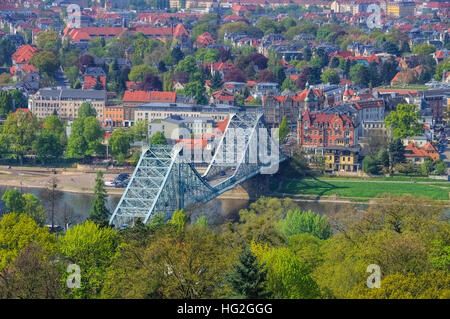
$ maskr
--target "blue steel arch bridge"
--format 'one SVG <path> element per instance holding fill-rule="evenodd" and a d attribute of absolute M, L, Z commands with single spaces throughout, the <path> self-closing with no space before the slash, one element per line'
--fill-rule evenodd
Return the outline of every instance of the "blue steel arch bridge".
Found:
<path fill-rule="evenodd" d="M 200 174 L 195 167 L 191 155 L 179 143 L 174 146 L 163 145 L 156 145 L 143 149 L 141 156 L 128 185 L 110 219 L 110 224 L 119 227 L 133 226 L 137 218 L 146 224 L 154 214 L 163 213 L 166 219 L 170 218 L 175 210 L 188 207 L 196 203 L 205 203 L 256 175 L 277 173 L 279 163 L 285 159 L 276 140 L 266 127 L 262 113 L 237 113 L 231 115 L 223 133 L 214 139 L 214 152 L 208 156 L 204 156 L 203 162 L 209 163 L 204 173 Z"/>

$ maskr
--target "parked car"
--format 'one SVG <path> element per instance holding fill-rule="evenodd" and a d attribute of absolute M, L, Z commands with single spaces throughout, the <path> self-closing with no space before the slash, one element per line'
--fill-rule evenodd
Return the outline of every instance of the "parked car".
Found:
<path fill-rule="evenodd" d="M 110 180 L 110 181 L 105 182 L 105 186 L 112 187 L 113 187 L 117 184 L 116 183 L 114 180 Z"/>
<path fill-rule="evenodd" d="M 130 181 L 130 179 L 126 179 L 122 181 L 116 183 L 115 186 L 117 188 L 123 188 L 127 187 Z"/>

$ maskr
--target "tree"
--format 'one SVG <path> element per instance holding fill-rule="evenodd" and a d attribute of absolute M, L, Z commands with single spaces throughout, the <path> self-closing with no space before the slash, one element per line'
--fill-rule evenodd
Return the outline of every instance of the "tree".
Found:
<path fill-rule="evenodd" d="M 56 31 L 52 30 L 46 30 L 48 31 L 39 32 L 36 37 L 36 43 L 38 48 L 42 50 L 46 50 L 51 51 L 55 53 L 58 53 L 60 48 L 61 48 L 61 39 L 59 35 Z"/>
<path fill-rule="evenodd" d="M 241 70 L 236 68 L 233 68 L 227 72 L 224 76 L 224 81 L 227 82 L 246 82 L 246 79 L 244 74 Z"/>
<path fill-rule="evenodd" d="M 176 68 L 175 67 L 175 72 L 178 72 L 182 71 L 187 72 L 190 74 L 192 74 L 198 72 L 198 68 L 196 60 L 193 56 L 189 55 L 179 62 Z"/>
<path fill-rule="evenodd" d="M 286 90 L 293 91 L 296 89 L 296 86 L 294 81 L 289 77 L 287 77 L 283 82 L 281 88 L 282 91 Z"/>
<path fill-rule="evenodd" d="M 85 156 L 102 153 L 103 151 L 101 140 L 103 138 L 104 132 L 96 118 L 92 116 L 88 116 L 86 117 L 79 117 L 74 120 L 72 124 L 71 131 L 68 141 L 66 155 L 69 158 L 81 158 Z"/>
<path fill-rule="evenodd" d="M 436 166 L 435 170 L 437 175 L 445 175 L 447 171 L 447 166 L 445 162 L 441 159 L 440 158 L 437 162 L 436 160 Z"/>
<path fill-rule="evenodd" d="M 5 191 L 1 198 L 5 203 L 6 206 L 8 210 L 8 212 L 21 213 L 23 212 L 25 205 L 25 200 L 22 196 L 22 195 L 18 190 L 14 189 L 10 189 Z"/>
<path fill-rule="evenodd" d="M 211 81 L 211 85 L 212 89 L 217 90 L 221 88 L 222 86 L 222 79 L 220 74 L 218 73 L 220 72 L 215 71 L 214 73 Z"/>
<path fill-rule="evenodd" d="M 175 210 L 170 221 L 170 223 L 174 225 L 176 228 L 178 232 L 180 232 L 184 231 L 187 221 L 187 217 L 185 213 L 184 209 L 179 209 L 181 210 L 176 209 L 178 210 Z"/>
<path fill-rule="evenodd" d="M 2 66 L 6 64 L 7 65 L 11 65 L 11 58 L 14 53 L 16 50 L 15 43 L 11 40 L 6 38 L 2 38 L 1 40 L 0 38 L 0 65 Z"/>
<path fill-rule="evenodd" d="M 172 50 L 171 55 L 174 60 L 175 64 L 177 64 L 184 58 L 184 54 L 181 50 L 179 46 L 175 46 Z"/>
<path fill-rule="evenodd" d="M 204 105 L 207 104 L 206 91 L 205 86 L 199 81 L 194 81 L 186 84 L 183 91 L 186 96 L 192 97 L 195 99 L 196 103 L 200 105 Z"/>
<path fill-rule="evenodd" d="M 36 136 L 38 129 L 38 123 L 36 117 L 30 113 L 19 110 L 18 112 L 9 114 L 2 128 L 0 135 L 0 143 L 6 146 L 9 151 L 15 155 L 21 166 L 23 163 L 23 158 L 31 148 Z"/>
<path fill-rule="evenodd" d="M 406 137 L 416 136 L 421 134 L 423 130 L 423 125 L 419 123 L 420 117 L 420 111 L 417 105 L 413 104 L 397 104 L 397 111 L 391 111 L 387 117 L 383 121 L 386 126 L 392 130 L 394 140 L 395 139 L 400 139 Z"/>
<path fill-rule="evenodd" d="M 233 271 L 226 276 L 227 282 L 231 285 L 234 295 L 233 297 L 252 299 L 270 298 L 270 293 L 266 293 L 266 280 L 267 270 L 265 269 L 263 264 L 259 264 L 255 255 L 251 251 L 247 245 L 238 258 L 238 263 L 233 264 Z"/>
<path fill-rule="evenodd" d="M 267 273 L 267 290 L 272 292 L 274 298 L 301 299 L 313 299 L 320 296 L 320 292 L 319 287 L 315 281 L 310 276 L 308 267 L 299 259 L 295 255 L 292 251 L 285 247 L 277 248 L 272 248 L 264 247 L 260 244 L 252 243 L 251 248 L 252 252 L 257 256 L 258 261 L 266 265 Z"/>
<path fill-rule="evenodd" d="M 58 58 L 53 52 L 44 50 L 36 53 L 33 56 L 30 60 L 30 64 L 34 65 L 39 71 L 44 73 L 48 75 L 49 77 L 53 77 L 55 72 L 57 71 L 60 65 L 59 59 Z"/>
<path fill-rule="evenodd" d="M 80 106 L 78 112 L 78 117 L 86 117 L 90 116 L 95 117 L 97 116 L 97 112 L 96 111 L 89 102 L 83 102 Z"/>
<path fill-rule="evenodd" d="M 32 243 L 36 243 L 42 245 L 46 250 L 51 251 L 54 249 L 55 237 L 49 234 L 48 228 L 39 227 L 31 217 L 25 214 L 10 213 L 5 215 L 4 215 L 0 221 L 0 242 L 1 246 L 0 253 L 0 271 L 1 271 L 10 265 L 20 253 L 23 249 Z"/>
<path fill-rule="evenodd" d="M 288 211 L 285 219 L 281 220 L 279 223 L 280 230 L 284 237 L 286 238 L 303 233 L 309 233 L 321 239 L 326 239 L 331 236 L 331 228 L 326 216 L 321 216 L 311 211 L 303 211 L 303 212 L 298 209 Z"/>
<path fill-rule="evenodd" d="M 405 148 L 403 144 L 400 139 L 397 139 L 390 143 L 388 147 L 389 152 L 390 160 L 392 166 L 400 163 L 404 163 L 405 161 L 405 155 L 404 157 L 405 152 Z"/>
<path fill-rule="evenodd" d="M 367 67 L 361 64 L 354 64 L 350 69 L 350 78 L 354 84 L 366 87 L 368 86 L 370 80 L 369 75 L 369 71 Z"/>
<path fill-rule="evenodd" d="M 286 139 L 290 131 L 287 121 L 287 120 L 286 116 L 283 116 L 282 120 L 278 129 L 279 139 L 280 144 L 283 143 Z"/>
<path fill-rule="evenodd" d="M 8 115 L 12 110 L 12 101 L 11 96 L 8 91 L 4 90 L 3 90 L 1 91 L 0 92 L 0 116 L 3 116 L 1 117 Z"/>
<path fill-rule="evenodd" d="M 103 172 L 98 170 L 95 182 L 94 194 L 95 198 L 90 211 L 89 220 L 90 220 L 100 225 L 107 225 L 109 218 L 110 213 L 107 207 L 106 208 L 107 193 L 103 179 Z"/>
<path fill-rule="evenodd" d="M 321 79 L 323 83 L 335 84 L 339 84 L 340 78 L 338 74 L 335 70 L 331 69 L 326 69 L 321 75 Z"/>
<path fill-rule="evenodd" d="M 428 55 L 432 54 L 436 51 L 436 47 L 434 45 L 426 43 L 424 43 L 413 47 L 413 54 L 422 55 Z"/>
<path fill-rule="evenodd" d="M 426 158 L 423 164 L 422 164 L 420 168 L 422 175 L 427 176 L 433 172 L 434 168 L 434 161 L 430 158 Z"/>
<path fill-rule="evenodd" d="M 143 81 L 146 74 L 151 73 L 157 73 L 157 71 L 153 68 L 148 65 L 144 64 L 139 65 L 133 66 L 128 75 L 128 77 L 130 81 Z"/>
<path fill-rule="evenodd" d="M 60 158 L 63 154 L 64 150 L 64 146 L 61 143 L 60 137 L 54 134 L 47 132 L 43 130 L 37 138 L 33 144 L 33 149 L 35 150 L 40 161 L 45 164 Z"/>
<path fill-rule="evenodd" d="M 101 227 L 97 224 L 88 220 L 69 229 L 64 236 L 60 236 L 58 242 L 58 249 L 61 253 L 67 259 L 67 263 L 73 263 L 80 266 L 81 274 L 81 287 L 73 289 L 67 293 L 68 297 L 83 298 L 94 298 L 98 296 L 102 288 L 106 271 L 116 250 L 117 244 L 117 232 L 111 228 L 105 227 Z"/>
<path fill-rule="evenodd" d="M 265 69 L 258 73 L 257 82 L 274 82 L 275 80 L 275 75 L 272 71 Z"/>
<path fill-rule="evenodd" d="M 140 89 L 146 91 L 160 91 L 163 89 L 163 85 L 161 81 L 158 76 L 157 76 L 152 73 L 147 73 L 144 77 L 143 81 L 139 86 Z"/>
<path fill-rule="evenodd" d="M 55 265 L 57 261 L 51 253 L 41 245 L 37 243 L 33 243 L 23 248 L 9 267 L 0 273 L 0 298 L 17 299 L 52 299 L 61 298 L 62 284 L 60 280 L 60 273 Z"/>
<path fill-rule="evenodd" d="M 130 138 L 129 134 L 127 134 L 123 128 L 119 128 L 115 130 L 114 130 L 112 134 L 110 135 L 109 140 L 109 144 L 111 147 L 111 152 L 113 156 L 117 158 L 119 156 L 123 158 L 128 154 L 130 147 Z"/>
<path fill-rule="evenodd" d="M 146 140 L 148 137 L 148 120 L 139 120 L 135 122 L 135 123 L 128 132 L 131 140 L 133 142 L 139 141 L 140 142 Z"/>

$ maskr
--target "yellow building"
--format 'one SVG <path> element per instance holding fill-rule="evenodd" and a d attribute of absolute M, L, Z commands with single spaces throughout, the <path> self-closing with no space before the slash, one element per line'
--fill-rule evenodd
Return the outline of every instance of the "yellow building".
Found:
<path fill-rule="evenodd" d="M 328 171 L 357 172 L 359 169 L 359 156 L 357 148 L 335 148 L 327 148 L 324 150 L 325 166 L 325 170 Z"/>
<path fill-rule="evenodd" d="M 56 113 L 61 120 L 73 120 L 78 117 L 78 110 L 82 103 L 87 102 L 96 110 L 97 118 L 101 123 L 104 119 L 104 110 L 106 102 L 106 90 L 90 90 L 72 89 L 64 88 L 60 89 L 54 88 L 42 88 L 34 94 L 30 95 L 28 101 L 28 107 L 33 114 L 38 118 L 44 118 L 52 115 Z"/>
<path fill-rule="evenodd" d="M 415 13 L 415 3 L 413 2 L 389 2 L 387 6 L 387 14 L 390 15 L 398 17 L 403 17 L 416 14 Z"/>
<path fill-rule="evenodd" d="M 193 8 L 208 9 L 218 2 L 215 0 L 185 0 L 185 7 L 186 9 Z M 170 0 L 170 8 L 174 8 L 181 9 L 182 7 L 182 0 Z"/>

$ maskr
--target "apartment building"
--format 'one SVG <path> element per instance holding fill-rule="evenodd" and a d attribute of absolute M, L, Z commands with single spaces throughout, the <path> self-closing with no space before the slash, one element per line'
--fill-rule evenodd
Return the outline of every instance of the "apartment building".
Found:
<path fill-rule="evenodd" d="M 208 117 L 217 122 L 225 120 L 230 114 L 237 113 L 240 109 L 240 108 L 233 106 L 222 104 L 216 104 L 205 106 L 197 106 L 185 103 L 149 103 L 140 105 L 135 111 L 134 117 L 136 121 L 143 120 L 147 120 L 150 122 L 157 119 L 162 120 L 175 115 L 185 118 L 189 117 L 194 118 Z"/>
<path fill-rule="evenodd" d="M 398 17 L 403 17 L 411 15 L 414 15 L 415 11 L 415 2 L 409 1 L 400 1 L 396 2 L 389 2 L 387 6 L 387 14 L 390 15 Z"/>
<path fill-rule="evenodd" d="M 86 102 L 90 103 L 97 113 L 97 119 L 102 122 L 104 119 L 104 110 L 106 102 L 106 90 L 85 90 L 62 88 L 44 88 L 39 90 L 34 94 L 29 96 L 28 107 L 33 114 L 38 118 L 44 118 L 52 115 L 56 113 L 61 120 L 72 120 L 78 117 L 78 110 L 82 103 Z"/>

